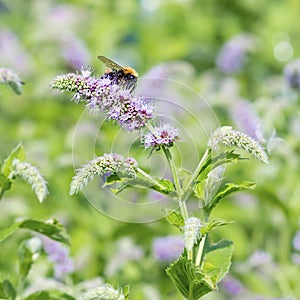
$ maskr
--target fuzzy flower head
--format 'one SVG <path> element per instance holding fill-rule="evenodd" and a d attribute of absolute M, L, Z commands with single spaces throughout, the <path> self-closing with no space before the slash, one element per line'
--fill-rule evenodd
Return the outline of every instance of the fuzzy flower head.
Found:
<path fill-rule="evenodd" d="M 122 156 L 114 153 L 105 154 L 90 161 L 80 169 L 78 170 L 71 183 L 70 190 L 70 195 L 76 194 L 84 188 L 87 184 L 93 180 L 95 176 L 101 176 L 108 177 L 114 174 L 118 173 L 123 174 L 129 176 L 133 176 L 138 165 L 135 159 L 130 157 L 126 159 Z"/>
<path fill-rule="evenodd" d="M 6 84 L 10 86 L 14 91 L 17 94 L 21 94 L 22 92 L 22 86 L 23 82 L 21 80 L 18 75 L 9 69 L 5 68 L 0 68 L 0 84 Z"/>
<path fill-rule="evenodd" d="M 136 97 L 131 93 L 131 89 L 127 89 L 125 84 L 119 84 L 112 78 L 105 76 L 98 78 L 92 77 L 90 72 L 86 72 L 84 68 L 80 74 L 69 73 L 69 74 L 60 75 L 54 78 L 51 84 L 52 88 L 64 91 L 69 91 L 74 93 L 73 99 L 77 102 L 84 102 L 89 111 L 98 113 L 103 112 L 108 119 L 115 121 L 125 130 L 130 131 L 138 130 L 144 127 L 147 122 L 153 118 L 153 105 L 142 97 Z"/>
<path fill-rule="evenodd" d="M 290 87 L 300 90 L 300 58 L 293 60 L 287 64 L 284 70 L 284 75 L 286 80 Z"/>
<path fill-rule="evenodd" d="M 171 147 L 176 140 L 179 139 L 179 132 L 177 128 L 173 128 L 170 124 L 165 124 L 159 127 L 154 127 L 152 131 L 147 133 L 143 138 L 144 145 L 146 149 L 151 147 L 155 149 L 159 150 L 161 146 Z"/>
<path fill-rule="evenodd" d="M 114 289 L 111 285 L 107 284 L 102 286 L 88 290 L 82 297 L 81 300 L 100 300 L 98 299 L 105 300 L 125 300 L 125 297 L 121 289 Z"/>
<path fill-rule="evenodd" d="M 185 224 L 183 228 L 184 234 L 184 242 L 185 248 L 189 251 L 190 251 L 194 248 L 193 247 L 198 241 L 201 236 L 200 230 L 202 226 L 201 222 L 198 218 L 192 217 L 189 218 L 185 220 Z"/>
<path fill-rule="evenodd" d="M 30 185 L 31 185 L 32 189 L 36 195 L 39 201 L 40 202 L 44 202 L 43 201 L 46 197 L 48 193 L 47 184 L 40 172 L 39 172 L 37 168 L 26 162 L 22 162 L 15 158 L 12 165 L 13 169 L 9 177 L 12 178 L 16 177 L 20 177 Z"/>
<path fill-rule="evenodd" d="M 212 150 L 217 151 L 220 149 L 220 144 L 225 146 L 236 147 L 244 150 L 251 154 L 258 159 L 268 164 L 268 157 L 266 153 L 260 144 L 255 140 L 249 136 L 245 134 L 238 131 L 233 130 L 231 126 L 224 126 L 217 129 L 212 135 L 208 143 L 208 145 Z"/>
<path fill-rule="evenodd" d="M 155 239 L 153 243 L 153 253 L 156 259 L 160 261 L 164 261 L 169 262 L 171 261 L 179 258 L 184 249 L 184 242 L 181 236 L 173 235 L 169 235 L 171 236 L 160 237 Z"/>

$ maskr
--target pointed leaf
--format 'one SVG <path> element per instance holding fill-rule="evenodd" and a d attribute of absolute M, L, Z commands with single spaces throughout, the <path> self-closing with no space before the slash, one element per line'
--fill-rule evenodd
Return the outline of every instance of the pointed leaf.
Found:
<path fill-rule="evenodd" d="M 198 299 L 202 296 L 214 290 L 214 288 L 206 277 L 204 273 L 201 272 L 200 268 L 195 266 L 192 262 L 181 255 L 180 259 L 172 263 L 166 270 L 167 274 L 171 279 L 173 283 L 185 298 L 190 299 Z"/>
<path fill-rule="evenodd" d="M 0 282 L 0 299 L 5 299 L 14 300 L 16 297 L 16 292 L 14 288 L 9 280 L 4 280 Z"/>
<path fill-rule="evenodd" d="M 201 269 L 204 274 L 209 277 L 215 288 L 217 288 L 217 283 L 221 281 L 221 279 L 225 276 L 229 269 L 231 264 L 231 260 L 233 253 L 234 249 L 233 242 L 228 240 L 224 240 L 216 244 L 212 245 L 208 247 L 205 252 L 204 261 L 203 265 Z"/>
<path fill-rule="evenodd" d="M 168 222 L 176 227 L 181 231 L 183 229 L 181 229 L 184 225 L 184 220 L 181 214 L 178 212 L 174 210 L 171 210 L 167 209 L 166 212 L 166 218 Z"/>
<path fill-rule="evenodd" d="M 11 235 L 19 228 L 28 229 L 42 234 L 47 236 L 52 239 L 63 243 L 69 244 L 69 241 L 68 236 L 65 229 L 57 220 L 53 219 L 49 221 L 44 222 L 31 219 L 26 220 L 15 223 L 9 227 L 5 228 L 0 231 L 0 242 L 3 241 Z"/>
<path fill-rule="evenodd" d="M 237 191 L 248 189 L 254 189 L 256 185 L 255 183 L 249 182 L 244 182 L 240 184 L 238 184 L 230 183 L 226 184 L 224 189 L 215 195 L 211 201 L 207 206 L 206 209 L 209 211 L 218 204 L 219 201 L 231 194 Z"/>
<path fill-rule="evenodd" d="M 25 280 L 30 270 L 32 265 L 37 258 L 42 248 L 42 243 L 40 239 L 38 238 L 30 238 L 32 239 L 25 240 L 20 246 L 18 250 L 19 264 L 19 272 L 20 280 L 23 281 Z"/>
<path fill-rule="evenodd" d="M 209 233 L 211 231 L 221 226 L 234 223 L 235 222 L 230 221 L 220 220 L 214 220 L 204 224 L 201 228 L 200 232 L 202 236 Z"/>
<path fill-rule="evenodd" d="M 4 176 L 8 177 L 12 170 L 12 163 L 14 159 L 18 159 L 22 162 L 25 158 L 25 152 L 23 147 L 21 143 L 14 149 L 13 149 L 9 156 L 6 158 L 3 164 L 2 168 L 2 172 Z"/>

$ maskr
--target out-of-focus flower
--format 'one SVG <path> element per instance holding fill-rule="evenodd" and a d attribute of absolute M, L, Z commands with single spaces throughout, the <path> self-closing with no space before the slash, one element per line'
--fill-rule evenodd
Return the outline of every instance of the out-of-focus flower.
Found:
<path fill-rule="evenodd" d="M 219 145 L 222 144 L 226 146 L 236 147 L 244 150 L 251 154 L 255 157 L 263 162 L 268 163 L 268 157 L 266 153 L 260 144 L 255 140 L 249 136 L 245 134 L 238 131 L 233 130 L 231 126 L 224 126 L 215 130 L 210 139 L 208 144 L 211 149 L 215 151 L 219 151 Z"/>
<path fill-rule="evenodd" d="M 121 289 L 114 289 L 111 285 L 107 284 L 102 286 L 86 291 L 80 299 L 83 300 L 123 300 L 126 298 L 125 297 Z"/>
<path fill-rule="evenodd" d="M 164 261 L 168 262 L 179 258 L 184 249 L 184 242 L 182 237 L 181 236 L 177 236 L 169 235 L 171 236 L 160 237 L 155 239 L 153 243 L 153 253 L 156 259 L 160 261 Z"/>
<path fill-rule="evenodd" d="M 117 241 L 117 246 L 116 244 L 117 251 L 110 259 L 110 260 L 107 264 L 105 270 L 105 274 L 108 276 L 112 276 L 118 272 L 123 266 L 125 264 L 130 261 L 137 261 L 143 258 L 144 254 L 143 249 L 134 243 L 132 239 L 128 237 L 125 237 Z"/>
<path fill-rule="evenodd" d="M 272 258 L 271 254 L 262 250 L 257 250 L 250 256 L 249 260 L 249 264 L 253 267 L 259 266 L 265 264 L 271 263 L 272 262 Z"/>
<path fill-rule="evenodd" d="M 39 172 L 37 168 L 26 162 L 22 162 L 18 159 L 14 159 L 12 166 L 13 168 L 9 176 L 11 178 L 18 176 L 20 177 L 30 185 L 31 185 L 32 189 L 36 195 L 39 201 L 42 202 L 46 197 L 48 193 L 47 184 L 40 172 Z"/>
<path fill-rule="evenodd" d="M 296 265 L 300 266 L 300 254 L 298 253 L 292 253 L 291 258 L 292 262 Z"/>
<path fill-rule="evenodd" d="M 300 58 L 298 58 L 291 61 L 285 66 L 284 71 L 284 75 L 286 80 L 290 87 L 300 90 Z"/>
<path fill-rule="evenodd" d="M 85 45 L 82 41 L 77 38 L 72 36 L 68 36 L 68 37 L 63 38 L 61 42 L 62 52 L 64 58 L 68 64 L 68 65 L 74 69 L 79 69 L 83 66 L 88 64 L 90 59 L 88 51 Z"/>
<path fill-rule="evenodd" d="M 246 53 L 254 49 L 255 45 L 255 41 L 254 37 L 249 34 L 242 34 L 233 37 L 227 41 L 218 54 L 216 61 L 217 67 L 223 72 L 227 74 L 234 73 L 241 70 L 244 66 L 246 59 Z"/>
<path fill-rule="evenodd" d="M 30 72 L 33 64 L 31 64 L 29 56 L 24 49 L 20 43 L 19 39 L 13 32 L 8 29 L 0 29 L 0 65 L 11 68 L 17 71 L 17 72 L 28 73 Z"/>
<path fill-rule="evenodd" d="M 186 218 L 185 223 L 183 228 L 184 234 L 184 242 L 185 248 L 189 251 L 191 251 L 192 250 L 194 245 L 196 244 L 198 240 L 201 236 L 200 231 L 202 224 L 201 226 L 201 222 L 198 218 L 194 217 L 191 217 L 187 219 Z"/>
<path fill-rule="evenodd" d="M 264 140 L 263 134 L 261 128 L 261 122 L 258 116 L 251 105 L 247 100 L 240 100 L 234 105 L 231 111 L 232 116 L 234 121 L 239 129 L 246 134 L 255 139 L 259 141 L 263 142 Z"/>
<path fill-rule="evenodd" d="M 170 124 L 164 124 L 163 126 L 157 127 L 154 128 L 143 137 L 143 140 L 145 148 L 153 147 L 154 148 L 158 148 L 158 149 L 162 146 L 171 147 L 175 141 L 179 138 L 179 132 L 177 128 L 173 128 Z"/>
<path fill-rule="evenodd" d="M 229 275 L 227 275 L 222 279 L 221 283 L 224 289 L 230 294 L 234 296 L 238 295 L 245 291 L 245 289 L 241 283 L 241 282 Z"/>
<path fill-rule="evenodd" d="M 45 252 L 47 253 L 49 261 L 51 261 L 54 265 L 54 277 L 58 280 L 60 280 L 64 278 L 64 276 L 74 271 L 74 265 L 73 261 L 69 256 L 69 249 L 64 246 L 60 243 L 56 241 L 50 239 L 46 237 L 43 237 L 42 240 L 43 240 Z"/>
<path fill-rule="evenodd" d="M 300 231 L 298 231 L 295 235 L 293 239 L 293 246 L 295 250 L 300 251 Z"/>
<path fill-rule="evenodd" d="M 11 70 L 6 68 L 0 68 L 0 84 L 6 84 L 10 86 L 14 91 L 15 93 L 20 94 L 22 93 L 22 84 L 23 84 L 21 80 L 17 74 Z"/>
<path fill-rule="evenodd" d="M 122 128 L 129 131 L 138 130 L 144 127 L 147 122 L 152 119 L 153 105 L 148 102 L 142 97 L 134 97 L 129 89 L 124 88 L 124 86 L 116 84 L 115 81 L 105 77 L 99 78 L 92 77 L 90 73 L 83 70 L 80 75 L 72 73 L 58 76 L 54 78 L 50 86 L 55 89 L 70 91 L 75 93 L 73 98 L 76 102 L 83 101 L 91 112 L 104 112 L 108 119 L 111 119 L 118 122 Z"/>
<path fill-rule="evenodd" d="M 70 190 L 70 195 L 76 194 L 80 191 L 96 176 L 103 176 L 107 177 L 115 173 L 118 173 L 130 176 L 134 175 L 136 169 L 138 165 L 135 159 L 130 157 L 125 159 L 122 155 L 111 153 L 109 154 L 105 154 L 90 161 L 80 169 L 78 170 L 71 183 Z"/>

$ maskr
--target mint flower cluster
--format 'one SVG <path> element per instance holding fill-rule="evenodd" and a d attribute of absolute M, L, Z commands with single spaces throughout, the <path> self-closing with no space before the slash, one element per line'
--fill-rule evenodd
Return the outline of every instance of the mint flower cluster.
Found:
<path fill-rule="evenodd" d="M 20 177 L 31 186 L 39 201 L 39 202 L 43 202 L 43 201 L 46 197 L 48 193 L 47 184 L 43 177 L 36 167 L 32 166 L 31 164 L 27 162 L 23 162 L 18 159 L 14 159 L 12 163 L 12 170 L 9 176 L 11 178 Z"/>
<path fill-rule="evenodd" d="M 138 130 L 144 127 L 148 121 L 153 118 L 153 105 L 142 97 L 135 97 L 129 89 L 124 88 L 124 86 L 116 84 L 115 81 L 109 79 L 103 76 L 99 78 L 91 76 L 91 71 L 88 69 L 82 69 L 81 74 L 76 74 L 72 73 L 56 76 L 51 83 L 51 87 L 55 89 L 70 91 L 75 93 L 73 99 L 77 102 L 84 102 L 90 112 L 104 112 L 107 118 L 116 121 L 124 130 L 131 131 Z"/>
<path fill-rule="evenodd" d="M 220 150 L 220 143 L 226 146 L 235 147 L 242 149 L 253 155 L 255 157 L 263 162 L 268 163 L 268 157 L 266 153 L 260 144 L 256 140 L 245 134 L 235 130 L 230 126 L 223 126 L 214 131 L 209 141 L 209 145 L 211 149 L 216 151 Z"/>
<path fill-rule="evenodd" d="M 70 195 L 76 194 L 86 186 L 89 182 L 93 180 L 95 176 L 101 176 L 108 177 L 114 174 L 126 174 L 126 176 L 134 176 L 135 170 L 138 166 L 138 164 L 134 158 L 129 157 L 125 159 L 122 155 L 111 153 L 109 154 L 105 154 L 90 161 L 80 169 L 74 177 L 70 187 Z"/>

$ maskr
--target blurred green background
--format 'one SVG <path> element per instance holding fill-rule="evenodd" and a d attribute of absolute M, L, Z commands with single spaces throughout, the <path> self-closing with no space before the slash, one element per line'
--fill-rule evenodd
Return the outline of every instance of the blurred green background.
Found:
<path fill-rule="evenodd" d="M 236 221 L 232 224 L 215 232 L 215 238 L 229 238 L 235 242 L 235 254 L 230 276 L 238 279 L 244 287 L 242 294 L 232 294 L 221 286 L 221 292 L 208 295 L 203 299 L 267 299 L 291 296 L 300 299 L 300 289 L 296 279 L 300 277 L 300 266 L 292 260 L 298 252 L 293 247 L 293 237 L 299 229 L 300 198 L 299 165 L 299 95 L 287 85 L 283 76 L 283 69 L 289 61 L 299 56 L 300 46 L 299 18 L 300 2 L 295 0 L 284 1 L 258 0 L 240 1 L 152 0 L 102 1 L 0 0 L 0 67 L 10 68 L 18 73 L 25 83 L 21 97 L 16 95 L 6 86 L 0 86 L 0 158 L 4 159 L 21 140 L 27 152 L 27 160 L 38 166 L 49 182 L 50 195 L 42 205 L 37 202 L 29 187 L 20 181 L 5 196 L 1 203 L 1 226 L 10 225 L 16 218 L 29 217 L 43 220 L 55 216 L 66 226 L 71 236 L 71 254 L 75 262 L 75 270 L 71 277 L 74 283 L 100 276 L 106 281 L 116 285 L 131 284 L 132 299 L 181 299 L 164 272 L 162 265 L 153 258 L 152 242 L 155 237 L 178 233 L 163 220 L 142 224 L 121 222 L 100 213 L 90 205 L 83 195 L 69 197 L 69 185 L 74 172 L 73 159 L 77 168 L 85 160 L 94 158 L 84 140 L 88 134 L 98 136 L 96 119 L 85 121 L 86 131 L 80 132 L 82 140 L 77 153 L 83 153 L 84 158 L 73 157 L 73 137 L 76 125 L 81 118 L 84 107 L 70 102 L 71 95 L 54 93 L 49 87 L 52 78 L 62 73 L 78 71 L 81 65 L 91 65 L 98 75 L 105 69 L 96 57 L 101 53 L 121 64 L 134 67 L 142 78 L 156 66 L 163 66 L 164 76 L 188 86 L 204 97 L 220 124 L 212 123 L 208 128 L 216 124 L 237 126 L 232 114 L 241 99 L 245 99 L 260 121 L 266 146 L 275 141 L 270 138 L 275 129 L 280 140 L 270 155 L 270 165 L 264 166 L 255 161 L 246 161 L 227 170 L 225 181 L 251 180 L 257 183 L 257 190 L 247 194 L 239 194 L 220 205 L 215 217 Z M 238 71 L 227 74 L 218 69 L 216 61 L 222 47 L 231 37 L 250 33 L 254 45 Z M 127 261 L 116 274 L 108 276 L 104 271 L 108 262 L 117 248 L 117 240 L 127 235 L 144 250 L 144 256 L 138 261 Z M 14 240 L 1 244 L 0 273 L 14 278 L 16 256 Z M 178 87 L 168 86 L 164 90 L 160 86 L 157 92 L 187 102 L 197 117 L 203 118 L 195 96 L 188 99 L 187 94 Z M 110 150 L 116 128 L 104 123 L 100 139 L 93 150 L 98 156 Z M 249 264 L 249 258 L 259 248 L 272 256 L 272 261 L 258 266 Z M 193 133 L 193 123 L 183 115 L 179 121 Z M 140 147 L 133 147 L 132 152 L 139 158 L 148 156 Z M 206 144 L 199 142 L 200 154 Z M 188 155 L 180 159 L 191 160 Z M 145 83 L 142 90 L 148 89 Z"/>

